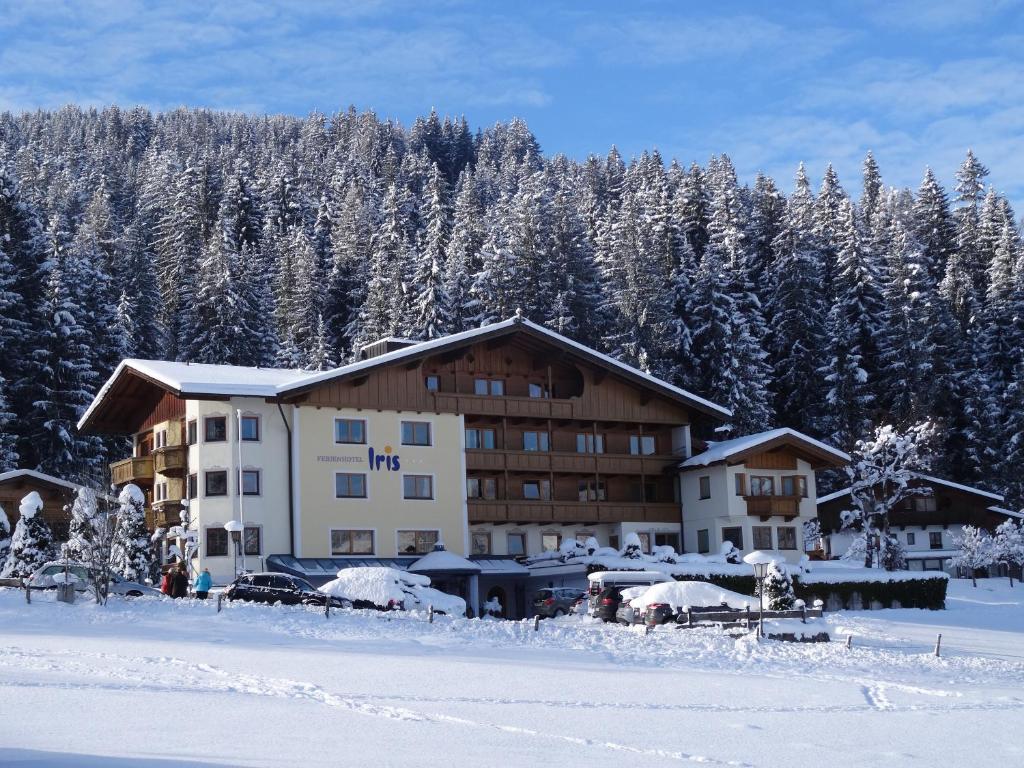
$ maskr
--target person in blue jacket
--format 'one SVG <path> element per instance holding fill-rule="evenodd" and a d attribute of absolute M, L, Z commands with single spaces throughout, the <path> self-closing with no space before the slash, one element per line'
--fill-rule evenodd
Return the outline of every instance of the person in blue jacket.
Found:
<path fill-rule="evenodd" d="M 195 578 L 194 587 L 196 597 L 200 599 L 206 599 L 212 584 L 212 579 L 208 569 L 204 568 L 202 572 Z"/>

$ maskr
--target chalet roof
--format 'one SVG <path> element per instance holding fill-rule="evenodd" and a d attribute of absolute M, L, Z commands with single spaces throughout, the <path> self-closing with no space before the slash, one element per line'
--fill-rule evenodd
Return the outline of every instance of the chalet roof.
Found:
<path fill-rule="evenodd" d="M 988 511 L 1001 515 L 1018 519 L 1024 519 L 1024 511 L 1016 511 L 994 505 L 987 507 Z"/>
<path fill-rule="evenodd" d="M 994 500 L 1001 503 L 1005 498 L 1001 495 L 974 487 L 964 485 L 940 478 L 919 473 L 912 473 L 913 477 L 925 483 L 933 483 L 974 495 Z M 851 490 L 849 487 L 818 498 L 817 502 L 818 506 L 850 494 Z M 989 507 L 993 511 L 997 511 L 1002 514 L 1014 514 L 1006 510 Z"/>
<path fill-rule="evenodd" d="M 0 483 L 23 478 L 30 478 L 41 482 L 63 487 L 72 491 L 77 491 L 81 486 L 54 476 L 29 469 L 18 469 L 0 473 Z"/>
<path fill-rule="evenodd" d="M 758 453 L 785 446 L 791 446 L 808 455 L 821 464 L 827 466 L 837 466 L 850 462 L 850 456 L 846 453 L 804 434 L 789 428 L 779 428 L 773 430 L 717 442 L 709 442 L 706 450 L 687 459 L 680 464 L 680 468 L 702 467 L 717 463 L 737 460 L 752 453 Z"/>
<path fill-rule="evenodd" d="M 717 418 L 727 418 L 732 415 L 730 410 L 680 388 L 521 317 L 507 320 L 417 344 L 331 370 L 317 373 L 281 384 L 277 389 L 278 394 L 284 395 L 301 392 L 328 381 L 354 376 L 384 365 L 430 355 L 483 340 L 519 333 L 525 333 L 545 341 L 603 368 L 608 369 L 636 383 L 651 387 L 664 395 Z"/>

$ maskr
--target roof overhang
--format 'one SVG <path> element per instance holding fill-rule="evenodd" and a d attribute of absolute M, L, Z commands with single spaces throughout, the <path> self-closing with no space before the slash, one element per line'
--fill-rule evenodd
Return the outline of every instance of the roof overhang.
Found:
<path fill-rule="evenodd" d="M 1005 499 L 1002 495 L 974 487 L 968 486 L 944 479 L 918 473 L 912 473 L 917 485 L 934 484 L 953 489 L 967 494 L 1002 503 Z M 827 503 L 851 494 L 851 488 L 846 488 L 818 498 L 817 503 L 819 505 Z M 1017 517 L 1017 513 L 990 505 L 989 510 L 1002 514 L 1006 514 Z"/>
<path fill-rule="evenodd" d="M 848 454 L 800 432 L 786 427 L 757 434 L 711 444 L 707 450 L 682 462 L 679 468 L 686 470 L 720 464 L 739 464 L 753 455 L 785 449 L 810 464 L 814 470 L 840 467 L 849 463 L 851 458 Z"/>

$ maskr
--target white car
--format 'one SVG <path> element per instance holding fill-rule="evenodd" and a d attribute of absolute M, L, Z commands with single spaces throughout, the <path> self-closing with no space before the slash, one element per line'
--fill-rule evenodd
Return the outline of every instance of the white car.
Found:
<path fill-rule="evenodd" d="M 343 569 L 339 571 L 336 578 L 319 587 L 320 592 L 351 602 L 354 608 L 376 608 L 380 610 L 426 610 L 432 605 L 435 612 L 464 617 L 466 610 L 465 601 L 460 597 L 444 593 L 430 586 L 429 577 L 384 566 L 368 566 Z"/>
<path fill-rule="evenodd" d="M 51 562 L 41 567 L 26 580 L 27 588 L 40 590 L 55 589 L 58 580 L 63 581 L 63 574 L 65 570 L 65 564 L 60 562 Z M 161 596 L 159 591 L 145 584 L 127 580 L 115 574 L 110 574 L 109 587 L 109 594 L 115 594 L 129 597 L 152 596 Z M 76 592 L 84 592 L 93 588 L 88 567 L 84 564 L 72 563 L 67 565 L 68 572 L 72 574 Z"/>

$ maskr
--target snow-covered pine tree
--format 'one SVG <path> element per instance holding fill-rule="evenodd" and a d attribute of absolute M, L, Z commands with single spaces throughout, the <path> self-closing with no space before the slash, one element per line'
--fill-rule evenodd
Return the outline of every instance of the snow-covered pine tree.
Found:
<path fill-rule="evenodd" d="M 834 294 L 834 280 L 838 270 L 838 255 L 840 247 L 841 215 L 843 201 L 848 199 L 833 167 L 830 163 L 826 168 L 818 195 L 814 202 L 813 225 L 813 232 L 821 252 L 823 291 L 830 302 Z"/>
<path fill-rule="evenodd" d="M 947 261 L 955 249 L 956 234 L 949 208 L 947 194 L 929 167 L 916 196 L 914 208 L 915 235 L 921 247 L 922 262 L 933 285 L 938 283 L 945 274 Z"/>
<path fill-rule="evenodd" d="M 153 555 L 150 533 L 146 526 L 144 505 L 146 497 L 136 485 L 128 484 L 121 491 L 118 497 L 119 506 L 116 527 L 111 548 L 111 566 L 113 571 L 128 580 L 141 581 L 149 576 Z"/>
<path fill-rule="evenodd" d="M 793 609 L 796 599 L 792 579 L 784 562 L 772 560 L 769 565 L 765 576 L 759 588 L 763 593 L 767 609 L 773 611 L 785 611 Z"/>
<path fill-rule="evenodd" d="M 6 381 L 0 376 L 0 473 L 15 468 L 18 464 L 19 457 L 17 451 L 15 427 L 16 429 L 16 416 L 10 409 L 6 395 Z"/>
<path fill-rule="evenodd" d="M 0 578 L 26 578 L 52 559 L 55 553 L 55 543 L 51 528 L 41 514 L 43 503 L 38 493 L 33 491 L 23 498 L 19 508 L 20 516 L 14 530 L 9 553 L 0 572 Z"/>
<path fill-rule="evenodd" d="M 969 149 L 965 159 L 956 174 L 956 207 L 953 213 L 956 227 L 956 249 L 959 264 L 969 277 L 971 284 L 970 303 L 979 306 L 986 292 L 986 261 L 981 247 L 981 209 L 985 196 L 985 179 L 990 172 Z"/>
<path fill-rule="evenodd" d="M 471 328 L 473 312 L 468 309 L 471 301 L 470 292 L 474 276 L 479 270 L 479 256 L 486 236 L 483 226 L 483 215 L 481 203 L 479 199 L 472 169 L 467 167 L 461 174 L 456 191 L 450 241 L 448 246 L 444 288 L 451 306 L 451 327 L 453 332 L 459 332 Z"/>
<path fill-rule="evenodd" d="M 9 553 L 11 544 L 11 528 L 9 519 L 2 505 L 0 505 L 0 569 L 2 569 Z"/>
<path fill-rule="evenodd" d="M 979 569 L 986 568 L 994 562 L 995 552 L 992 536 L 986 530 L 970 525 L 964 525 L 960 534 L 953 536 L 953 543 L 958 552 L 951 560 L 952 565 L 969 573 L 973 586 L 977 587 L 976 575 Z"/>
<path fill-rule="evenodd" d="M 450 236 L 446 186 L 440 170 L 435 163 L 432 168 L 427 190 L 427 198 L 424 209 L 424 229 L 421 235 L 415 269 L 410 287 L 411 297 L 411 325 L 413 338 L 429 340 L 449 334 L 453 327 L 451 300 L 447 293 L 445 276 L 448 242 Z"/>
<path fill-rule="evenodd" d="M 358 330 L 354 337 L 353 353 L 357 353 L 361 347 L 385 336 L 395 335 L 399 331 L 401 321 L 406 315 L 406 299 L 402 277 L 404 263 L 408 261 L 412 251 L 406 235 L 398 189 L 393 183 L 386 193 L 383 208 L 383 222 L 380 230 L 374 234 L 369 270 L 366 298 L 360 310 L 357 322 Z"/>

